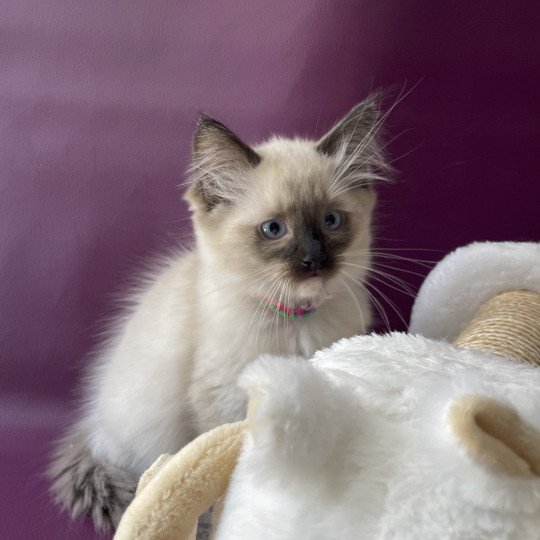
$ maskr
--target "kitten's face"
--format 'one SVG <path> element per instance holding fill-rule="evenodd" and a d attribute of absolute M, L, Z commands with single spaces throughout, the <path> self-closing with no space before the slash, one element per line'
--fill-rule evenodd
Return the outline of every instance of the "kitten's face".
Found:
<path fill-rule="evenodd" d="M 269 299 L 287 305 L 317 305 L 355 281 L 363 282 L 370 261 L 371 219 L 376 197 L 368 175 L 375 176 L 372 162 L 373 150 L 368 148 L 369 128 L 363 127 L 364 151 L 356 155 L 346 149 L 353 141 L 358 152 L 358 142 L 352 139 L 360 133 L 358 111 L 353 123 L 355 133 L 341 133 L 339 129 L 347 119 L 343 121 L 318 143 L 300 140 L 274 139 L 251 150 L 221 125 L 203 127 L 203 140 L 195 141 L 195 153 L 199 143 L 214 148 L 214 154 L 204 153 L 206 159 L 215 159 L 215 172 L 209 170 L 207 162 L 195 170 L 195 179 L 186 196 L 194 208 L 194 221 L 200 247 L 222 267 L 223 271 L 242 282 L 248 294 Z M 216 144 L 223 137 L 233 142 L 233 147 L 216 153 Z"/>
<path fill-rule="evenodd" d="M 253 190 L 247 195 L 244 203 L 230 217 L 230 242 L 236 238 L 234 260 L 235 266 L 243 264 L 251 270 L 267 270 L 263 275 L 271 279 L 264 287 L 264 294 L 281 303 L 320 303 L 338 287 L 347 269 L 349 274 L 358 275 L 358 268 L 346 267 L 345 262 L 353 259 L 353 252 L 367 265 L 370 237 L 370 223 L 375 197 L 372 188 L 354 189 L 340 194 L 338 188 L 332 186 L 334 168 L 330 158 L 319 153 L 311 142 L 276 140 L 256 149 L 262 159 L 260 164 L 253 172 Z M 259 278 L 253 286 L 261 286 Z"/>

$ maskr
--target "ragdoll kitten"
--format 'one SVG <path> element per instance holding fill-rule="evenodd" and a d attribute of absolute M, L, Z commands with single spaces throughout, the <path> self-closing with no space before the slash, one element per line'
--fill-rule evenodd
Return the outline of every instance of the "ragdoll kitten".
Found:
<path fill-rule="evenodd" d="M 101 351 L 95 367 L 87 382 L 81 418 L 60 445 L 50 471 L 57 500 L 75 516 L 90 513 L 99 530 L 116 526 L 133 493 L 139 475 L 162 453 L 174 453 L 199 434 L 221 424 L 245 418 L 246 399 L 236 384 L 241 370 L 262 353 L 301 355 L 306 357 L 340 339 L 367 331 L 372 320 L 364 282 L 370 263 L 371 221 L 376 198 L 372 184 L 388 170 L 379 141 L 380 116 L 377 99 L 370 98 L 356 107 L 319 141 L 274 138 L 252 149 L 221 123 L 203 115 L 194 135 L 192 167 L 186 197 L 191 209 L 196 241 L 192 250 L 169 260 L 138 296 Z"/>

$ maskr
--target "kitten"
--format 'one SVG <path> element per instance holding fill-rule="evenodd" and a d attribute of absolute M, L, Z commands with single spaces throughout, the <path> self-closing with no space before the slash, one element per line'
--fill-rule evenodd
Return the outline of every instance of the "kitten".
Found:
<path fill-rule="evenodd" d="M 389 172 L 378 137 L 381 120 L 377 98 L 370 97 L 355 108 L 318 142 L 296 139 L 274 138 L 252 149 L 220 122 L 203 115 L 194 134 L 192 167 L 186 197 L 190 205 L 196 241 L 192 251 L 173 257 L 136 298 L 128 315 L 121 321 L 102 350 L 87 383 L 81 418 L 61 443 L 49 471 L 57 500 L 75 516 L 90 513 L 98 530 L 115 527 L 133 494 L 138 476 L 162 453 L 174 453 L 203 431 L 245 417 L 246 400 L 236 383 L 241 370 L 262 353 L 310 357 L 316 350 L 369 329 L 372 315 L 363 284 L 370 264 L 371 223 L 376 197 L 372 184 Z"/>

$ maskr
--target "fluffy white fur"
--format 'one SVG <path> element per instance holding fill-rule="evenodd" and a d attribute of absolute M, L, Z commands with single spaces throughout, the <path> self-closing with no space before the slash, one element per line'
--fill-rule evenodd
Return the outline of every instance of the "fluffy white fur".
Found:
<path fill-rule="evenodd" d="M 415 336 L 396 333 L 386 336 L 362 336 L 342 341 L 316 355 L 313 363 L 266 358 L 249 368 L 241 382 L 255 398 L 256 406 L 249 419 L 252 426 L 231 482 L 217 533 L 217 540 L 262 539 L 416 539 L 537 539 L 540 528 L 540 477 L 526 478 L 504 475 L 474 460 L 454 438 L 446 422 L 447 406 L 464 394 L 484 394 L 512 406 L 526 422 L 540 431 L 540 372 L 539 368 Z"/>
<path fill-rule="evenodd" d="M 424 282 L 414 304 L 409 331 L 435 339 L 444 339 L 450 341 L 456 338 L 484 302 L 495 295 L 506 291 L 524 289 L 540 292 L 540 243 L 498 242 L 472 243 L 449 254 L 437 265 Z"/>

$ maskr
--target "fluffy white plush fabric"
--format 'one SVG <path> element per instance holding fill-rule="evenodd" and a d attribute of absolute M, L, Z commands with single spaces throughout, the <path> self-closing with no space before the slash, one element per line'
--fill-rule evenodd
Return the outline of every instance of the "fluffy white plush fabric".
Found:
<path fill-rule="evenodd" d="M 540 477 L 505 475 L 471 455 L 450 431 L 447 416 L 448 407 L 463 395 L 481 394 L 510 405 L 533 429 L 540 430 L 540 370 L 535 367 L 419 337 L 397 333 L 386 336 L 361 336 L 340 342 L 316 354 L 314 362 L 266 357 L 250 367 L 241 381 L 255 403 L 249 415 L 250 429 L 228 491 L 216 536 L 217 540 L 352 539 L 530 539 L 540 537 Z"/>
<path fill-rule="evenodd" d="M 475 243 L 459 248 L 445 257 L 430 273 L 420 289 L 413 308 L 409 331 L 413 334 L 421 334 L 427 337 L 452 341 L 470 321 L 480 306 L 491 297 L 506 291 L 524 289 L 540 292 L 540 243 L 494 242 Z"/>
<path fill-rule="evenodd" d="M 474 244 L 450 254 L 429 275 L 415 304 L 411 330 L 424 336 L 399 333 L 353 337 L 315 354 L 313 360 L 264 356 L 246 368 L 240 383 L 249 396 L 247 427 L 240 454 L 219 514 L 214 536 L 218 540 L 390 540 L 476 540 L 487 539 L 523 540 L 540 539 L 540 367 L 496 355 L 454 346 L 440 339 L 453 339 L 473 317 L 479 306 L 493 295 L 516 288 L 540 292 L 540 245 L 503 243 L 499 244 Z M 151 506 L 145 510 L 163 520 L 165 527 L 140 539 L 178 538 L 162 534 L 179 515 Z M 204 492 L 204 484 L 186 485 L 184 479 L 194 466 L 188 465 L 176 483 L 188 502 Z M 211 475 L 220 473 L 220 461 L 206 472 Z"/>

